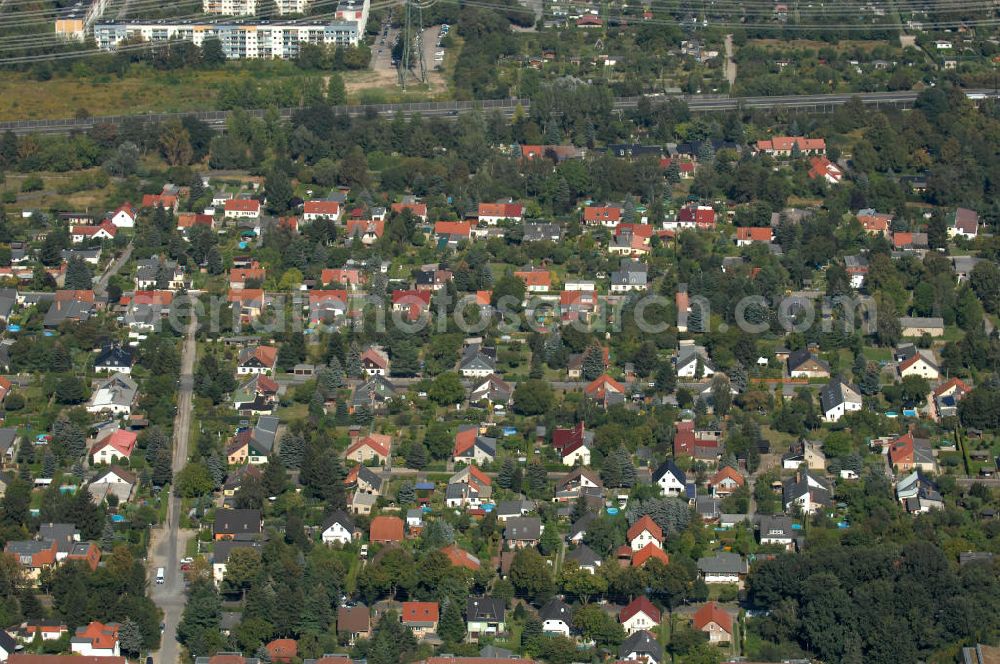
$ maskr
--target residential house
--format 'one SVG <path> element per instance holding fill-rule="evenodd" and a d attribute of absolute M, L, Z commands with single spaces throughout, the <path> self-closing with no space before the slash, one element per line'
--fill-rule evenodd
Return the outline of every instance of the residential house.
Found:
<path fill-rule="evenodd" d="M 974 239 L 978 236 L 979 220 L 979 215 L 975 211 L 964 208 L 957 208 L 950 216 L 947 232 L 949 237 L 962 237 L 966 239 Z"/>
<path fill-rule="evenodd" d="M 91 413 L 108 413 L 114 415 L 130 415 L 132 407 L 135 403 L 138 393 L 138 385 L 128 374 L 117 372 L 108 378 L 98 382 L 95 390 L 86 406 L 86 410 Z"/>
<path fill-rule="evenodd" d="M 618 651 L 619 660 L 643 661 L 647 664 L 660 664 L 665 662 L 663 650 L 656 637 L 648 631 L 638 631 L 625 639 Z"/>
<path fill-rule="evenodd" d="M 504 539 L 509 549 L 518 549 L 537 546 L 543 530 L 543 526 L 539 517 L 512 517 L 505 520 Z"/>
<path fill-rule="evenodd" d="M 846 413 L 860 411 L 862 406 L 862 397 L 860 391 L 855 387 L 845 382 L 839 376 L 834 378 L 820 390 L 820 403 L 824 421 L 837 423 Z"/>
<path fill-rule="evenodd" d="M 892 214 L 878 213 L 875 209 L 869 208 L 859 210 L 856 217 L 864 230 L 870 235 L 880 235 L 887 238 L 889 237 L 891 225 L 894 218 Z"/>
<path fill-rule="evenodd" d="M 445 495 L 445 506 L 452 509 L 457 509 L 465 507 L 474 508 L 479 508 L 482 504 L 482 497 L 477 486 L 467 483 L 456 482 L 447 484 Z"/>
<path fill-rule="evenodd" d="M 252 267 L 242 268 L 235 267 L 230 270 L 229 279 L 229 285 L 231 290 L 241 290 L 245 288 L 260 288 L 266 279 L 266 270 L 257 266 L 255 261 Z"/>
<path fill-rule="evenodd" d="M 668 459 L 659 466 L 654 472 L 652 476 L 653 483 L 659 486 L 661 493 L 666 496 L 680 496 L 685 494 L 686 478 L 684 471 L 680 470 L 672 460 Z"/>
<path fill-rule="evenodd" d="M 896 231 L 892 235 L 893 247 L 897 250 L 922 252 L 928 248 L 928 237 L 926 233 Z"/>
<path fill-rule="evenodd" d="M 496 369 L 496 348 L 483 346 L 481 340 L 477 339 L 466 343 L 459 364 L 459 370 L 464 378 L 485 378 L 495 373 Z"/>
<path fill-rule="evenodd" d="M 186 236 L 194 227 L 201 226 L 213 230 L 215 229 L 215 223 L 214 216 L 210 214 L 203 214 L 191 212 L 192 213 L 182 213 L 177 216 L 177 230 Z"/>
<path fill-rule="evenodd" d="M 430 291 L 410 290 L 393 290 L 391 296 L 393 311 L 406 314 L 410 321 L 415 321 L 428 310 L 430 306 L 432 293 Z"/>
<path fill-rule="evenodd" d="M 127 347 L 123 347 L 116 344 L 105 346 L 97 355 L 94 362 L 94 368 L 95 372 L 104 373 L 113 373 L 118 372 L 130 375 L 134 358 L 132 350 Z"/>
<path fill-rule="evenodd" d="M 944 322 L 942 317 L 912 317 L 904 316 L 899 318 L 902 337 L 920 337 L 926 334 L 932 337 L 938 337 L 944 335 Z"/>
<path fill-rule="evenodd" d="M 449 485 L 454 484 L 467 484 L 472 486 L 477 492 L 479 497 L 484 500 L 489 499 L 492 494 L 492 479 L 474 465 L 467 465 L 459 470 L 449 478 Z"/>
<path fill-rule="evenodd" d="M 932 395 L 933 402 L 932 415 L 933 419 L 938 419 L 957 415 L 957 407 L 958 403 L 972 389 L 967 384 L 957 377 L 953 377 L 933 390 Z"/>
<path fill-rule="evenodd" d="M 859 255 L 853 255 L 844 257 L 845 269 L 850 279 L 851 287 L 855 289 L 860 289 L 864 285 L 864 281 L 868 273 L 869 265 L 867 257 Z"/>
<path fill-rule="evenodd" d="M 523 231 L 522 243 L 542 241 L 558 242 L 562 240 L 563 236 L 563 232 L 561 226 L 555 223 L 525 223 Z"/>
<path fill-rule="evenodd" d="M 560 295 L 559 305 L 560 319 L 563 324 L 579 321 L 589 322 L 598 310 L 598 297 L 595 290 L 564 290 Z"/>
<path fill-rule="evenodd" d="M 789 375 L 793 378 L 830 378 L 830 367 L 828 363 L 820 359 L 811 351 L 807 349 L 802 349 L 791 353 L 788 357 L 787 363 Z"/>
<path fill-rule="evenodd" d="M 619 549 L 623 562 L 630 561 L 631 567 L 640 568 L 651 560 L 658 560 L 665 565 L 669 564 L 669 556 L 662 548 L 650 543 L 638 551 L 631 553 L 630 558 L 628 557 L 629 547 L 624 546 Z"/>
<path fill-rule="evenodd" d="M 261 205 L 259 200 L 253 199 L 230 199 L 225 202 L 223 207 L 224 211 L 224 217 L 227 219 L 234 219 L 239 220 L 243 219 L 256 220 L 260 218 L 261 214 Z"/>
<path fill-rule="evenodd" d="M 370 346 L 361 354 L 360 361 L 364 372 L 369 376 L 387 376 L 390 365 L 390 360 L 388 355 L 380 346 Z"/>
<path fill-rule="evenodd" d="M 791 157 L 797 155 L 809 156 L 813 155 L 817 156 L 826 154 L 826 146 L 824 138 L 809 138 L 798 136 L 775 136 L 768 140 L 759 140 L 756 144 L 756 153 L 777 157 Z"/>
<path fill-rule="evenodd" d="M 70 641 L 70 651 L 75 654 L 86 657 L 107 657 L 120 655 L 119 640 L 119 623 L 112 623 L 104 624 L 93 620 L 85 626 L 77 628 L 74 635 Z"/>
<path fill-rule="evenodd" d="M 610 293 L 624 293 L 634 291 L 645 291 L 648 286 L 648 266 L 640 261 L 629 259 L 622 259 L 619 270 L 612 272 L 610 278 Z"/>
<path fill-rule="evenodd" d="M 136 266 L 135 287 L 137 291 L 164 289 L 174 291 L 183 289 L 186 285 L 184 269 L 176 262 L 168 260 L 161 257 L 153 257 L 149 259 L 137 261 Z"/>
<path fill-rule="evenodd" d="M 679 348 L 675 361 L 675 373 L 678 378 L 708 378 L 715 374 L 714 365 L 709 358 L 707 350 L 702 346 L 691 344 L 683 344 Z"/>
<path fill-rule="evenodd" d="M 472 571 L 480 570 L 483 563 L 475 556 L 461 548 L 457 544 L 453 543 L 452 544 L 440 550 L 446 555 L 453 566 L 460 567 Z"/>
<path fill-rule="evenodd" d="M 506 632 L 505 617 L 505 603 L 501 598 L 485 597 L 468 597 L 465 614 L 466 620 L 466 629 L 469 642 L 478 642 L 481 636 L 498 637 Z"/>
<path fill-rule="evenodd" d="M 404 522 L 399 517 L 380 515 L 372 519 L 370 526 L 370 531 L 369 538 L 372 543 L 385 544 L 398 544 L 402 542 L 404 538 Z"/>
<path fill-rule="evenodd" d="M 741 247 L 748 246 L 754 243 L 770 243 L 773 239 L 773 229 L 769 227 L 739 227 L 736 229 L 735 242 L 736 246 Z"/>
<path fill-rule="evenodd" d="M 786 511 L 791 511 L 796 503 L 804 514 L 811 514 L 821 509 L 832 507 L 833 489 L 826 479 L 810 471 L 798 471 L 794 477 L 786 479 L 783 483 L 783 504 Z"/>
<path fill-rule="evenodd" d="M 263 312 L 265 304 L 265 293 L 263 289 L 254 289 L 246 288 L 242 290 L 229 290 L 227 297 L 227 302 L 231 303 L 235 315 L 241 324 L 248 324 L 260 317 Z"/>
<path fill-rule="evenodd" d="M 97 308 L 93 291 L 89 290 L 60 290 L 55 293 L 55 297 L 45 315 L 42 322 L 43 327 L 47 329 L 54 329 L 67 322 L 83 322 L 89 320 Z"/>
<path fill-rule="evenodd" d="M 783 547 L 789 551 L 794 551 L 795 547 L 796 534 L 793 525 L 793 521 L 791 517 L 779 514 L 780 515 L 761 515 L 758 529 L 760 545 L 775 545 Z"/>
<path fill-rule="evenodd" d="M 213 526 L 213 537 L 215 541 L 258 539 L 263 531 L 263 521 L 260 511 L 253 509 L 232 509 L 225 508 L 216 510 Z"/>
<path fill-rule="evenodd" d="M 410 628 L 414 636 L 419 640 L 436 631 L 439 619 L 439 604 L 435 602 L 425 602 L 407 601 L 402 603 L 400 618 L 403 625 Z"/>
<path fill-rule="evenodd" d="M 716 213 L 713 207 L 692 203 L 682 207 L 678 212 L 675 218 L 664 223 L 665 230 L 677 231 L 686 229 L 701 230 L 713 230 L 716 225 Z"/>
<path fill-rule="evenodd" d="M 508 407 L 512 402 L 513 388 L 497 374 L 492 374 L 477 384 L 474 383 L 469 395 L 469 402 L 473 404 L 485 401 L 490 405 Z"/>
<path fill-rule="evenodd" d="M 363 464 L 374 460 L 382 466 L 387 462 L 391 449 L 392 439 L 391 435 L 372 433 L 358 439 L 346 450 L 345 458 Z"/>
<path fill-rule="evenodd" d="M 919 468 L 897 481 L 896 496 L 910 514 L 924 513 L 936 509 L 942 509 L 944 505 L 944 500 L 936 483 Z"/>
<path fill-rule="evenodd" d="M 633 524 L 627 531 L 627 540 L 633 552 L 640 550 L 651 544 L 662 549 L 663 537 L 663 533 L 661 528 L 648 515 L 644 515 Z"/>
<path fill-rule="evenodd" d="M 371 616 L 368 607 L 363 604 L 359 604 L 352 606 L 339 606 L 337 613 L 337 633 L 343 635 L 347 635 L 348 643 L 352 645 L 360 638 L 369 638 L 371 631 Z"/>
<path fill-rule="evenodd" d="M 826 460 L 825 455 L 820 444 L 814 441 L 800 440 L 790 445 L 789 452 L 782 456 L 782 468 L 786 470 L 798 470 L 804 463 L 809 470 L 824 471 L 826 468 Z"/>
<path fill-rule="evenodd" d="M 904 473 L 916 470 L 936 473 L 939 468 L 929 439 L 914 437 L 912 433 L 907 433 L 895 439 L 887 449 L 889 464 L 898 472 Z"/>
<path fill-rule="evenodd" d="M 692 624 L 694 629 L 707 633 L 710 643 L 725 643 L 732 642 L 734 632 L 732 616 L 728 613 L 713 600 L 699 608 L 692 616 Z"/>
<path fill-rule="evenodd" d="M 583 421 L 570 428 L 557 428 L 553 430 L 552 446 L 559 453 L 565 465 L 589 465 L 590 453 L 593 448 L 593 431 L 586 431 Z"/>
<path fill-rule="evenodd" d="M 436 241 L 436 246 L 440 249 L 457 247 L 461 241 L 469 241 L 471 237 L 472 225 L 470 222 L 460 221 L 439 221 L 434 223 L 434 234 Z"/>
<path fill-rule="evenodd" d="M 660 625 L 661 617 L 661 612 L 645 595 L 641 595 L 622 608 L 619 614 L 619 621 L 627 635 L 632 635 L 640 631 L 653 631 Z"/>
<path fill-rule="evenodd" d="M 12 466 L 15 461 L 21 437 L 16 428 L 10 427 L 0 428 L 0 468 L 4 468 Z"/>
<path fill-rule="evenodd" d="M 325 219 L 330 221 L 339 222 L 342 215 L 342 209 L 339 201 L 327 200 L 310 200 L 303 203 L 303 221 L 308 222 L 313 222 L 321 219 Z"/>
<path fill-rule="evenodd" d="M 342 510 L 335 510 L 324 522 L 321 528 L 321 541 L 326 545 L 336 544 L 345 545 L 350 543 L 354 538 L 358 537 L 360 533 L 347 513 Z"/>
<path fill-rule="evenodd" d="M 581 543 L 566 555 L 566 562 L 572 561 L 576 563 L 580 569 L 587 571 L 594 575 L 602 563 L 601 557 L 588 546 Z"/>
<path fill-rule="evenodd" d="M 273 379 L 263 374 L 254 374 L 239 386 L 232 394 L 233 407 L 240 415 L 247 416 L 272 413 L 278 401 L 279 384 Z"/>
<path fill-rule="evenodd" d="M 932 357 L 932 351 L 928 350 L 923 350 L 913 353 L 898 363 L 897 368 L 901 379 L 910 376 L 918 376 L 926 379 L 930 381 L 935 381 L 939 379 L 940 375 L 940 370 L 937 364 Z"/>
<path fill-rule="evenodd" d="M 523 498 L 518 499 L 502 501 L 497 504 L 494 510 L 497 515 L 498 521 L 505 523 L 510 519 L 521 516 L 526 516 L 536 509 L 534 501 Z"/>
<path fill-rule="evenodd" d="M 95 225 L 73 226 L 70 231 L 70 236 L 72 244 L 78 244 L 89 241 L 113 240 L 117 234 L 118 228 L 109 222 L 106 221 L 99 225 Z"/>
<path fill-rule="evenodd" d="M 455 436 L 455 442 L 453 450 L 453 462 L 460 463 L 483 465 L 492 461 L 496 458 L 497 444 L 497 439 L 480 435 L 478 425 L 461 425 Z"/>
<path fill-rule="evenodd" d="M 544 605 L 539 612 L 539 617 L 542 621 L 542 629 L 543 633 L 560 635 L 569 637 L 572 624 L 572 616 L 573 612 L 571 607 L 561 600 L 557 598 L 553 598 Z"/>
<path fill-rule="evenodd" d="M 232 465 L 241 465 L 245 463 L 252 465 L 262 465 L 267 463 L 274 447 L 280 422 L 278 417 L 267 415 L 259 418 L 256 426 L 252 428 L 244 428 L 237 432 L 226 448 L 227 464 Z"/>
<path fill-rule="evenodd" d="M 270 660 L 274 664 L 292 664 L 296 659 L 298 653 L 296 640 L 288 638 L 281 638 L 272 640 L 264 646 Z"/>
<path fill-rule="evenodd" d="M 137 211 L 129 202 L 125 202 L 118 208 L 106 217 L 112 224 L 118 228 L 133 228 L 137 219 Z"/>
<path fill-rule="evenodd" d="M 598 501 L 603 501 L 604 486 L 597 472 L 578 466 L 557 482 L 556 487 L 555 502 L 572 502 L 581 496 Z"/>
<path fill-rule="evenodd" d="M 276 366 L 278 353 L 278 349 L 273 346 L 256 346 L 251 348 L 246 348 L 240 351 L 237 361 L 237 374 L 242 376 L 260 374 L 268 375 L 274 373 Z"/>
<path fill-rule="evenodd" d="M 381 476 L 365 465 L 357 464 L 349 470 L 343 482 L 348 488 L 357 490 L 364 493 L 372 494 L 377 496 L 382 494 L 385 483 Z"/>
<path fill-rule="evenodd" d="M 503 220 L 508 220 L 518 222 L 523 222 L 523 212 L 524 206 L 518 203 L 514 203 L 510 202 L 490 203 L 480 203 L 478 209 L 478 220 L 480 224 L 484 224 L 492 226 Z"/>
<path fill-rule="evenodd" d="M 50 540 L 33 540 L 11 540 L 6 543 L 4 553 L 15 560 L 19 565 L 26 580 L 36 582 L 43 570 L 53 568 L 56 563 L 56 557 L 58 550 L 57 542 Z"/>
<path fill-rule="evenodd" d="M 114 494 L 120 504 L 126 503 L 131 497 L 134 490 L 138 483 L 138 476 L 134 473 L 117 466 L 112 467 L 102 472 L 86 486 L 91 496 L 92 501 L 99 505 L 106 500 L 109 494 Z"/>
<path fill-rule="evenodd" d="M 137 441 L 137 434 L 132 431 L 117 429 L 104 436 L 90 448 L 89 454 L 94 464 L 112 464 L 122 460 L 130 460 Z"/>
<path fill-rule="evenodd" d="M 617 205 L 605 205 L 601 206 L 585 206 L 583 213 L 583 220 L 585 224 L 592 226 L 602 226 L 608 228 L 616 228 L 622 220 L 623 208 Z"/>
<path fill-rule="evenodd" d="M 730 466 L 725 466 L 709 479 L 708 484 L 714 495 L 721 496 L 728 496 L 745 485 L 745 481 L 742 475 L 736 470 Z"/>
<path fill-rule="evenodd" d="M 676 424 L 673 446 L 674 457 L 688 456 L 705 461 L 716 461 L 720 455 L 722 442 L 721 437 L 721 431 L 715 430 L 695 430 L 693 420 L 684 420 Z"/>
<path fill-rule="evenodd" d="M 354 492 L 349 502 L 348 507 L 352 514 L 366 516 L 371 514 L 377 502 L 377 496 L 359 490 Z"/>
<path fill-rule="evenodd" d="M 522 280 L 525 284 L 527 293 L 548 292 L 551 288 L 551 273 L 549 270 L 537 268 L 530 268 L 530 269 L 515 271 L 514 276 Z"/>
<path fill-rule="evenodd" d="M 244 539 L 228 539 L 230 540 L 217 541 L 213 546 L 211 557 L 213 576 L 214 582 L 218 585 L 222 583 L 225 577 L 229 558 L 232 552 L 239 549 L 248 549 L 257 551 L 261 550 L 262 543 L 258 540 Z"/>
<path fill-rule="evenodd" d="M 697 564 L 699 572 L 706 584 L 742 584 L 746 577 L 748 570 L 747 562 L 740 554 L 722 551 L 717 553 L 713 556 L 700 558 Z"/>
<path fill-rule="evenodd" d="M 814 180 L 819 179 L 825 180 L 827 184 L 833 185 L 838 184 L 843 180 L 844 172 L 840 166 L 824 156 L 815 156 L 809 158 L 809 163 L 810 167 L 807 174 L 809 178 Z"/>
<path fill-rule="evenodd" d="M 0 629 L 0 662 L 6 662 L 10 656 L 14 654 L 18 647 L 18 645 L 14 638 L 5 630 Z"/>

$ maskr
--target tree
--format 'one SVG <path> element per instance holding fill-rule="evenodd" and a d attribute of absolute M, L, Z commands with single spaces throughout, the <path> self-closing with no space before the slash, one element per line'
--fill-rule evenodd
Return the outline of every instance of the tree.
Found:
<path fill-rule="evenodd" d="M 497 476 L 497 485 L 502 488 L 510 490 L 514 476 L 518 469 L 514 460 L 508 457 L 503 462 Z"/>
<path fill-rule="evenodd" d="M 131 657 L 138 657 L 143 648 L 144 641 L 142 633 L 138 624 L 130 618 L 126 618 L 121 624 L 119 631 L 119 647 L 122 653 Z"/>
<path fill-rule="evenodd" d="M 537 415 L 548 412 L 552 407 L 554 399 L 550 383 L 540 379 L 530 379 L 526 381 L 518 382 L 513 394 L 513 408 L 516 413 L 524 415 Z"/>
<path fill-rule="evenodd" d="M 218 38 L 212 37 L 204 40 L 201 47 L 202 51 L 202 62 L 209 67 L 215 67 L 224 64 L 226 59 L 221 42 Z"/>
<path fill-rule="evenodd" d="M 465 390 L 457 373 L 453 372 L 445 372 L 435 377 L 428 391 L 428 398 L 440 405 L 445 406 L 459 403 L 465 398 Z"/>
<path fill-rule="evenodd" d="M 179 119 L 170 119 L 161 126 L 159 143 L 162 155 L 167 163 L 172 166 L 185 165 L 190 164 L 193 157 L 193 150 L 190 140 L 190 134 Z"/>
<path fill-rule="evenodd" d="M 303 458 L 305 446 L 305 441 L 301 435 L 287 431 L 281 438 L 280 443 L 279 455 L 283 466 L 289 469 L 299 469 Z"/>
<path fill-rule="evenodd" d="M 176 494 L 183 498 L 196 498 L 208 495 L 214 490 L 215 482 L 207 467 L 201 463 L 189 463 L 176 475 L 175 490 Z"/>
<path fill-rule="evenodd" d="M 554 555 L 560 548 L 562 544 L 562 539 L 556 529 L 555 525 L 550 523 L 544 527 L 539 543 L 539 549 L 542 554 L 546 556 Z"/>
<path fill-rule="evenodd" d="M 257 549 L 250 547 L 240 547 L 230 551 L 223 580 L 223 588 L 230 592 L 245 592 L 261 575 L 264 569 L 260 553 Z"/>
<path fill-rule="evenodd" d="M 466 632 L 466 624 L 462 608 L 457 600 L 452 599 L 447 602 L 439 623 L 438 635 L 447 643 L 455 644 L 460 643 L 464 640 Z"/>
<path fill-rule="evenodd" d="M 532 600 L 537 603 L 541 603 L 550 597 L 554 589 L 549 566 L 537 550 L 529 548 L 518 550 L 511 564 L 510 578 L 518 595 Z"/>
<path fill-rule="evenodd" d="M 73 405 L 83 402 L 86 398 L 86 391 L 84 385 L 80 379 L 73 375 L 66 375 L 61 378 L 56 385 L 54 394 L 57 401 L 62 404 Z"/>
<path fill-rule="evenodd" d="M 420 442 L 415 442 L 410 445 L 405 456 L 407 467 L 418 470 L 422 470 L 427 465 L 427 449 Z"/>
<path fill-rule="evenodd" d="M 219 597 L 211 581 L 207 579 L 198 579 L 191 584 L 188 594 L 188 600 L 177 629 L 177 640 L 187 647 L 192 654 L 208 654 L 210 649 L 219 643 L 219 627 L 221 620 L 221 605 Z"/>
<path fill-rule="evenodd" d="M 622 627 L 615 619 L 596 604 L 587 604 L 577 609 L 573 616 L 573 627 L 579 630 L 585 639 L 592 640 L 600 646 L 610 647 L 617 646 L 624 640 L 624 632 Z"/>
<path fill-rule="evenodd" d="M 528 491 L 535 496 L 539 496 L 545 492 L 548 485 L 547 472 L 542 464 L 538 463 L 533 463 L 528 465 L 526 474 L 526 478 L 528 483 Z"/>
<path fill-rule="evenodd" d="M 403 482 L 397 491 L 396 501 L 402 506 L 410 505 L 414 503 L 416 499 L 416 494 L 414 485 L 410 482 Z"/>
<path fill-rule="evenodd" d="M 285 172 L 275 168 L 270 171 L 267 176 L 265 182 L 265 189 L 268 209 L 275 214 L 283 214 L 289 210 L 289 203 L 294 195 L 294 191 L 288 176 Z"/>
<path fill-rule="evenodd" d="M 604 350 L 597 344 L 591 344 L 584 353 L 582 360 L 582 374 L 585 380 L 593 381 L 605 372 Z"/>
<path fill-rule="evenodd" d="M 70 259 L 67 265 L 65 280 L 65 288 L 79 290 L 90 290 L 93 286 L 93 277 L 92 272 L 88 264 L 81 259 L 75 257 Z"/>
<path fill-rule="evenodd" d="M 732 403 L 731 384 L 729 379 L 725 374 L 717 373 L 713 375 L 711 383 L 711 393 L 714 411 L 717 415 L 724 416 L 727 414 Z"/>

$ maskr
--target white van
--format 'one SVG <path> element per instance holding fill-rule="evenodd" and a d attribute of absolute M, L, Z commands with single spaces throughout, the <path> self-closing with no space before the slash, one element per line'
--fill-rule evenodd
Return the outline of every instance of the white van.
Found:
<path fill-rule="evenodd" d="M 163 584 L 165 580 L 165 569 L 161 567 L 157 569 L 156 576 L 156 584 Z"/>

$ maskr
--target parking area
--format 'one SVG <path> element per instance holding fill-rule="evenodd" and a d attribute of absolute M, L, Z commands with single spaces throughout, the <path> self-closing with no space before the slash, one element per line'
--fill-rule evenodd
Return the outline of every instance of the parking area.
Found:
<path fill-rule="evenodd" d="M 441 45 L 441 41 L 448 33 L 450 28 L 447 24 L 440 26 L 432 26 L 424 30 L 421 38 L 424 58 L 425 63 L 428 70 L 432 71 L 439 67 L 443 68 L 445 52 L 447 50 Z"/>
<path fill-rule="evenodd" d="M 388 18 L 382 25 L 372 47 L 372 69 L 375 71 L 383 71 L 395 68 L 392 59 L 392 53 L 393 47 L 399 35 L 399 30 L 390 26 Z"/>

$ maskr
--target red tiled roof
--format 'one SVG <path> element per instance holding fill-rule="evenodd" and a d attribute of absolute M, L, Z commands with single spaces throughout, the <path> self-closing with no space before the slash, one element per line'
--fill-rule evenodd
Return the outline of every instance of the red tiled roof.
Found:
<path fill-rule="evenodd" d="M 297 643 L 296 639 L 285 638 L 281 639 L 276 639 L 272 641 L 265 646 L 271 657 L 272 662 L 289 662 L 297 656 Z"/>
<path fill-rule="evenodd" d="M 244 212 L 259 212 L 260 208 L 260 201 L 253 199 L 231 199 L 226 201 L 224 207 L 225 211 Z"/>
<path fill-rule="evenodd" d="M 14 653 L 6 660 L 8 664 L 127 664 L 127 659 L 123 656 L 88 656 L 63 654 L 55 655 L 24 653 Z M 212 664 L 216 664 L 213 660 Z"/>
<path fill-rule="evenodd" d="M 954 377 L 934 389 L 933 396 L 940 396 L 954 389 L 959 393 L 964 394 L 970 391 L 971 389 L 968 385 L 959 378 Z"/>
<path fill-rule="evenodd" d="M 137 437 L 135 432 L 119 429 L 97 442 L 91 450 L 91 456 L 110 446 L 121 456 L 130 457 L 136 445 Z"/>
<path fill-rule="evenodd" d="M 710 207 L 691 204 L 681 208 L 678 214 L 678 220 L 681 222 L 694 223 L 699 226 L 713 226 L 716 222 L 716 214 L 714 209 Z"/>
<path fill-rule="evenodd" d="M 215 221 L 212 215 L 193 213 L 182 213 L 177 216 L 177 224 L 178 228 L 191 228 L 197 225 L 201 225 L 211 227 Z"/>
<path fill-rule="evenodd" d="M 335 201 L 324 201 L 314 200 L 312 201 L 306 201 L 303 208 L 304 214 L 311 214 L 335 217 L 339 215 L 340 211 L 340 203 Z"/>
<path fill-rule="evenodd" d="M 771 228 L 761 227 L 741 227 L 736 229 L 736 238 L 743 241 L 762 242 L 770 242 L 773 237 L 773 232 Z"/>
<path fill-rule="evenodd" d="M 229 302 L 263 302 L 264 296 L 264 289 L 245 289 L 230 289 L 227 298 Z"/>
<path fill-rule="evenodd" d="M 662 530 L 653 520 L 650 516 L 644 515 L 633 524 L 627 531 L 627 539 L 630 541 L 641 534 L 642 532 L 647 531 L 658 541 L 662 542 L 663 538 L 663 534 Z"/>
<path fill-rule="evenodd" d="M 471 233 L 471 223 L 459 221 L 440 221 L 435 222 L 434 231 L 436 235 L 458 235 L 468 237 Z"/>
<path fill-rule="evenodd" d="M 103 624 L 97 621 L 93 621 L 84 627 L 77 628 L 75 635 L 78 638 L 89 640 L 92 648 L 96 649 L 107 650 L 113 649 L 118 639 L 119 624 Z"/>
<path fill-rule="evenodd" d="M 616 206 L 589 206 L 584 209 L 584 221 L 590 223 L 616 222 L 621 220 L 622 213 L 622 209 Z"/>
<path fill-rule="evenodd" d="M 891 465 L 911 463 L 914 459 L 914 441 L 911 433 L 907 433 L 896 439 L 889 448 L 888 452 Z"/>
<path fill-rule="evenodd" d="M 514 272 L 514 276 L 524 281 L 526 286 L 551 286 L 551 273 L 547 270 L 535 269 L 528 271 L 518 271 Z"/>
<path fill-rule="evenodd" d="M 402 602 L 401 617 L 403 623 L 437 623 L 439 616 L 439 604 L 436 602 Z"/>
<path fill-rule="evenodd" d="M 480 569 L 481 565 L 480 561 L 474 556 L 466 551 L 458 547 L 458 545 L 454 543 L 450 545 L 441 549 L 441 550 L 449 559 L 454 566 L 461 567 L 474 571 Z"/>
<path fill-rule="evenodd" d="M 478 210 L 478 217 L 518 218 L 522 216 L 523 209 L 523 205 L 516 203 L 480 203 Z"/>
<path fill-rule="evenodd" d="M 729 466 L 726 466 L 718 471 L 709 481 L 709 485 L 716 486 L 720 484 L 724 479 L 729 478 L 733 480 L 740 487 L 744 486 L 745 482 L 744 478 L 736 470 Z"/>
<path fill-rule="evenodd" d="M 478 427 L 473 426 L 460 429 L 455 435 L 455 440 L 453 452 L 453 456 L 460 456 L 473 446 L 478 435 Z"/>
<path fill-rule="evenodd" d="M 707 625 L 714 622 L 728 633 L 732 634 L 733 625 L 731 616 L 719 606 L 716 602 L 712 601 L 699 608 L 694 614 L 692 619 L 695 628 L 702 631 Z"/>
<path fill-rule="evenodd" d="M 347 290 L 332 289 L 330 290 L 315 290 L 309 291 L 309 299 L 310 305 L 315 305 L 321 303 L 333 301 L 347 302 Z"/>
<path fill-rule="evenodd" d="M 402 542 L 404 537 L 404 523 L 399 517 L 381 515 L 372 519 L 370 527 L 370 540 L 373 542 Z"/>
<path fill-rule="evenodd" d="M 769 140 L 762 140 L 757 142 L 757 149 L 761 151 L 791 151 L 796 144 L 801 151 L 814 151 L 826 149 L 825 140 L 821 138 L 815 139 L 800 137 L 777 136 Z"/>
<path fill-rule="evenodd" d="M 374 433 L 361 438 L 348 448 L 346 455 L 349 456 L 358 450 L 364 447 L 368 447 L 374 451 L 383 458 L 388 456 L 392 437 Z"/>
<path fill-rule="evenodd" d="M 661 613 L 644 594 L 637 598 L 621 609 L 619 616 L 619 622 L 624 623 L 636 615 L 640 612 L 644 613 L 652 619 L 657 625 L 660 621 Z"/>
<path fill-rule="evenodd" d="M 427 217 L 427 205 L 423 203 L 393 203 L 391 206 L 391 210 L 396 213 L 400 213 L 405 210 L 409 210 L 413 215 L 420 217 Z"/>
<path fill-rule="evenodd" d="M 584 389 L 585 394 L 594 397 L 601 398 L 609 391 L 623 394 L 625 390 L 622 384 L 606 374 L 603 374 L 587 385 Z"/>
<path fill-rule="evenodd" d="M 669 564 L 669 558 L 668 554 L 654 544 L 650 543 L 637 552 L 634 553 L 631 560 L 632 567 L 640 567 L 651 559 L 657 559 L 661 561 L 665 564 Z"/>
<path fill-rule="evenodd" d="M 262 268 L 232 268 L 230 271 L 230 284 L 244 284 L 247 280 L 258 281 L 263 281 L 266 277 L 266 271 Z"/>

